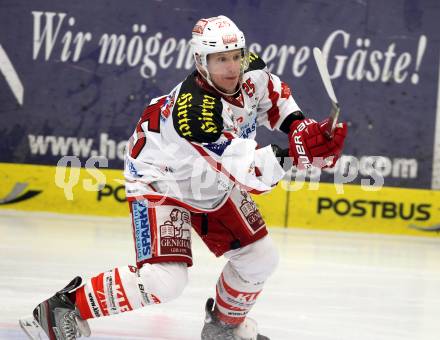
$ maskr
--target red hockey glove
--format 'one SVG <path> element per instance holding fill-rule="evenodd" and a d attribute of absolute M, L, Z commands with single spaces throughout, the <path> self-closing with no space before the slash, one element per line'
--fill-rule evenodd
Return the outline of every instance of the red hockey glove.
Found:
<path fill-rule="evenodd" d="M 345 138 L 347 134 L 347 127 L 346 123 L 338 124 L 334 131 L 334 135 L 332 139 L 328 139 L 324 134 L 328 124 L 328 119 L 319 123 L 312 119 L 305 119 L 303 120 L 294 121 L 290 127 L 289 140 L 289 155 L 293 160 L 294 165 L 301 170 L 314 166 L 320 168 L 333 167 L 340 156 L 342 151 Z"/>

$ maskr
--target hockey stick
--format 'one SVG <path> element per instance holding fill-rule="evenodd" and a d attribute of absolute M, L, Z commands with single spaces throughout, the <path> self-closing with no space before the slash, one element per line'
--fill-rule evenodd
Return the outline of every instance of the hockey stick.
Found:
<path fill-rule="evenodd" d="M 419 226 L 412 224 L 408 226 L 410 228 L 421 231 L 428 232 L 435 232 L 440 233 L 440 224 L 435 225 L 426 227 Z"/>
<path fill-rule="evenodd" d="M 23 106 L 24 89 L 23 85 L 20 80 L 13 65 L 1 44 L 0 45 L 0 75 L 2 72 L 5 78 L 20 106 Z"/>
<path fill-rule="evenodd" d="M 314 46 L 313 51 L 314 58 L 316 63 L 322 80 L 325 88 L 329 97 L 331 101 L 332 106 L 331 111 L 329 118 L 329 123 L 325 134 L 328 139 L 333 139 L 334 130 L 337 124 L 339 116 L 340 110 L 339 104 L 334 92 L 329 73 L 327 68 L 327 64 L 325 59 L 320 49 Z"/>

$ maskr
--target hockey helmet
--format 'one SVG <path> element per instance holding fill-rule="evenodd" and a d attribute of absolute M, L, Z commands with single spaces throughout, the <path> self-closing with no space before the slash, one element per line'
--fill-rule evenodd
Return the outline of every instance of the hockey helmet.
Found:
<path fill-rule="evenodd" d="M 249 59 L 246 48 L 245 37 L 242 31 L 238 29 L 234 22 L 226 16 L 220 15 L 221 16 L 200 19 L 193 28 L 192 33 L 191 45 L 193 50 L 196 66 L 200 72 L 206 79 L 211 86 L 216 86 L 212 83 L 208 68 L 208 55 L 213 53 L 224 52 L 240 49 L 242 54 L 241 70 L 242 74 L 247 68 L 249 64 Z"/>

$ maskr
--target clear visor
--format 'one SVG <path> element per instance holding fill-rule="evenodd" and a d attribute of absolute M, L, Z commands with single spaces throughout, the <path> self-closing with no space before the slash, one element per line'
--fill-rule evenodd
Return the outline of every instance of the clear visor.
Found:
<path fill-rule="evenodd" d="M 240 89 L 240 85 L 243 75 L 249 64 L 249 56 L 246 49 L 237 49 L 229 51 L 214 53 L 208 55 L 206 59 L 207 64 L 204 68 L 203 76 L 205 77 L 210 85 L 215 87 L 217 91 L 225 95 L 232 95 L 237 93 Z"/>
<path fill-rule="evenodd" d="M 237 76 L 241 75 L 246 71 L 249 66 L 249 54 L 247 48 L 245 48 L 228 51 L 213 53 L 207 55 L 206 60 L 207 65 L 204 65 L 207 69 L 210 75 L 237 75 Z"/>

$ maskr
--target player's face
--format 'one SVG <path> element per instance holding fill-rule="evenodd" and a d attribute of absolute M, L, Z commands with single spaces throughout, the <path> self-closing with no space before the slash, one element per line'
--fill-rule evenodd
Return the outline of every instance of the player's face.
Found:
<path fill-rule="evenodd" d="M 234 50 L 232 51 L 215 53 L 208 55 L 208 70 L 210 74 L 212 82 L 221 90 L 227 93 L 233 93 L 236 91 L 239 81 L 240 77 L 241 65 L 241 50 Z"/>

